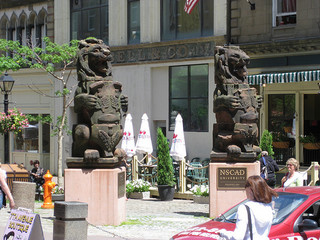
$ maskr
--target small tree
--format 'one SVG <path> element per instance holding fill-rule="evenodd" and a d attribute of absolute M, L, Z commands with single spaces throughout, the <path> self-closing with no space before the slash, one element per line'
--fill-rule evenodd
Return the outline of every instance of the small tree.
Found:
<path fill-rule="evenodd" d="M 158 172 L 157 181 L 158 185 L 166 185 L 173 186 L 175 185 L 174 172 L 173 164 L 172 159 L 170 156 L 170 151 L 169 147 L 168 142 L 161 129 L 162 128 L 158 128 L 157 131 L 157 146 L 158 166 Z"/>
<path fill-rule="evenodd" d="M 62 175 L 62 158 L 63 146 L 64 132 L 68 131 L 67 124 L 67 111 L 73 100 L 73 96 L 68 88 L 68 84 L 71 74 L 72 68 L 67 69 L 75 63 L 76 59 L 76 55 L 78 48 L 78 40 L 73 40 L 69 43 L 60 45 L 52 42 L 47 36 L 44 40 L 45 44 L 45 48 L 40 48 L 36 46 L 23 46 L 17 41 L 13 41 L 2 39 L 0 39 L 0 51 L 3 51 L 0 55 L 0 73 L 10 70 L 16 71 L 23 67 L 38 68 L 46 72 L 56 80 L 59 84 L 59 90 L 55 92 L 55 96 L 50 96 L 45 94 L 35 86 L 28 86 L 39 94 L 54 98 L 62 98 L 63 103 L 62 106 L 61 115 L 58 115 L 53 133 L 58 136 L 58 185 L 61 185 L 63 180 Z"/>
<path fill-rule="evenodd" d="M 267 130 L 264 130 L 262 134 L 260 143 L 260 147 L 262 151 L 267 151 L 269 156 L 273 156 L 274 154 L 272 142 L 273 142 L 272 134 Z M 259 156 L 260 157 L 261 153 Z"/>

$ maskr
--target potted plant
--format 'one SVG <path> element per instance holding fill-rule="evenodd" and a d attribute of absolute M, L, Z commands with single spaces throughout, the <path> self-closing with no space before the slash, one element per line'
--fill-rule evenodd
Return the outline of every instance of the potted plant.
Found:
<path fill-rule="evenodd" d="M 304 135 L 299 136 L 299 139 L 301 143 L 302 143 L 304 148 L 308 150 L 315 150 L 320 149 L 320 141 L 318 140 L 317 139 L 313 134 L 309 134 L 311 135 L 306 135 L 302 136 Z"/>
<path fill-rule="evenodd" d="M 204 204 L 209 204 L 209 186 L 207 185 L 194 185 L 190 190 L 193 194 L 194 195 L 193 199 L 195 203 Z"/>
<path fill-rule="evenodd" d="M 64 190 L 63 188 L 58 186 L 57 184 L 52 190 L 52 201 L 64 201 L 65 197 L 64 194 Z"/>
<path fill-rule="evenodd" d="M 264 130 L 262 134 L 259 147 L 260 147 L 262 151 L 267 151 L 269 156 L 271 156 L 271 158 L 274 154 L 273 147 L 273 139 L 272 135 L 268 130 Z M 258 157 L 259 159 L 261 156 L 261 152 Z"/>
<path fill-rule="evenodd" d="M 126 184 L 126 190 L 128 198 L 137 199 L 146 199 L 150 198 L 150 194 L 149 190 L 151 185 L 150 183 L 142 179 L 138 179 L 138 180 L 127 181 Z"/>
<path fill-rule="evenodd" d="M 173 200 L 175 188 L 173 187 L 175 186 L 174 171 L 172 159 L 170 156 L 170 152 L 168 142 L 166 138 L 163 134 L 161 128 L 158 128 L 157 131 L 157 147 L 158 165 L 158 169 L 157 167 L 158 173 L 157 180 L 159 196 L 162 201 L 169 201 Z"/>

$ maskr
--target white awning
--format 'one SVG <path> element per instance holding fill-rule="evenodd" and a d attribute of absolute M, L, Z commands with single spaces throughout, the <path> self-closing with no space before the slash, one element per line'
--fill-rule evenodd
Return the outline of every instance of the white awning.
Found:
<path fill-rule="evenodd" d="M 277 73 L 261 74 L 253 75 L 249 75 L 248 77 L 248 81 L 250 85 L 260 85 L 264 84 L 281 83 L 302 82 L 312 81 L 316 81 L 320 80 L 320 70 L 317 70 L 313 71 L 305 71 L 297 72 Z"/>

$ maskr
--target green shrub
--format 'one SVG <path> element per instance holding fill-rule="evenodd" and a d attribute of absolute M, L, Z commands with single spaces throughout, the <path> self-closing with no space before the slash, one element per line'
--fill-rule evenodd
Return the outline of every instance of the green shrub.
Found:
<path fill-rule="evenodd" d="M 172 159 L 170 156 L 170 151 L 167 139 L 166 138 L 163 134 L 161 128 L 158 128 L 157 131 L 158 136 L 157 137 L 157 146 L 158 166 L 158 172 L 157 181 L 158 185 L 166 185 L 173 186 L 175 185 L 174 172 L 173 164 Z"/>
<path fill-rule="evenodd" d="M 262 151 L 267 151 L 269 156 L 271 156 L 271 158 L 274 154 L 272 142 L 273 142 L 273 137 L 271 133 L 267 130 L 264 130 L 261 137 L 260 143 L 260 147 Z M 259 156 L 260 159 L 261 155 L 261 153 Z"/>

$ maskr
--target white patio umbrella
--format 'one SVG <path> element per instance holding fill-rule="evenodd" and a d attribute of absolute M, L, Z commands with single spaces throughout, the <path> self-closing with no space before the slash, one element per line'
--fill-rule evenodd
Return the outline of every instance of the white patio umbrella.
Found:
<path fill-rule="evenodd" d="M 136 144 L 136 150 L 138 153 L 145 154 L 150 154 L 153 152 L 153 148 L 151 138 L 150 131 L 147 114 L 143 114 L 142 119 L 141 125 L 138 137 Z"/>
<path fill-rule="evenodd" d="M 132 121 L 132 117 L 130 113 L 126 116 L 125 122 L 121 147 L 126 153 L 128 157 L 131 157 L 136 154 L 136 150 L 134 138 L 134 134 Z"/>
<path fill-rule="evenodd" d="M 186 148 L 184 135 L 183 124 L 183 120 L 180 114 L 178 114 L 175 120 L 175 126 L 173 138 L 171 147 L 170 152 L 170 154 L 174 159 L 179 161 L 180 160 L 184 159 L 186 155 Z"/>

